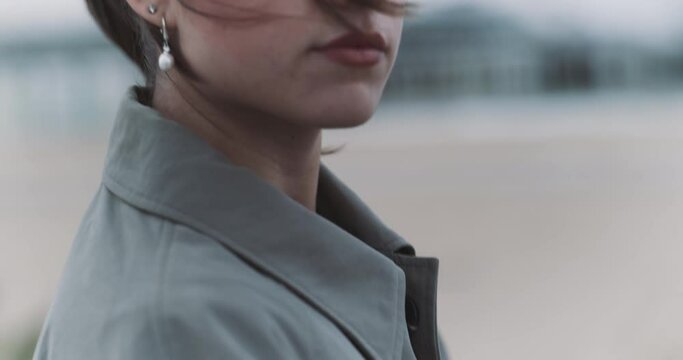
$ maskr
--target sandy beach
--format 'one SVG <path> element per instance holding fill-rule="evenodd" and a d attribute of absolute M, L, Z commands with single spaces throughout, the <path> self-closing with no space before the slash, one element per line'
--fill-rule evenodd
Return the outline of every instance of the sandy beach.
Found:
<path fill-rule="evenodd" d="M 453 359 L 503 359 L 658 360 L 683 358 L 683 262 L 679 261 L 683 252 L 683 125 L 683 106 L 674 101 L 665 109 L 653 105 L 657 122 L 648 122 L 647 109 L 637 117 L 627 103 L 609 113 L 613 120 L 591 123 L 588 110 L 570 129 L 561 123 L 542 122 L 545 112 L 531 116 L 520 107 L 494 112 L 461 110 L 459 122 L 422 122 L 418 115 L 398 126 L 379 121 L 358 129 L 333 131 L 325 137 L 328 144 L 348 143 L 339 154 L 323 157 L 323 161 L 368 203 L 382 219 L 414 245 L 419 255 L 439 257 L 438 324 Z M 0 240 L 0 339 L 11 340 L 40 324 L 53 296 L 70 243 L 84 211 L 99 182 L 106 144 L 102 136 L 62 139 L 25 136 L 2 143 L 0 155 Z"/>
<path fill-rule="evenodd" d="M 683 301 L 683 267 L 679 259 L 682 251 L 683 223 L 679 220 L 683 205 L 681 166 L 677 161 L 683 153 L 683 142 L 669 141 L 555 141 L 459 144 L 368 151 L 353 157 L 352 151 L 330 162 L 391 226 L 416 245 L 418 254 L 440 257 L 438 319 L 455 359 L 674 359 L 683 357 L 683 311 L 680 306 Z"/>

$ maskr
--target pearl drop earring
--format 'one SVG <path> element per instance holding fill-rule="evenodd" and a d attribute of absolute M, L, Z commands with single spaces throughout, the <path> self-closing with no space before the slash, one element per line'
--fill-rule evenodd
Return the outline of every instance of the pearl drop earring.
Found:
<path fill-rule="evenodd" d="M 165 18 L 162 15 L 161 22 L 162 26 L 161 31 L 163 39 L 163 53 L 159 56 L 158 63 L 159 68 L 163 71 L 167 71 L 171 69 L 174 65 L 174 59 L 171 53 L 168 39 L 168 35 Z"/>

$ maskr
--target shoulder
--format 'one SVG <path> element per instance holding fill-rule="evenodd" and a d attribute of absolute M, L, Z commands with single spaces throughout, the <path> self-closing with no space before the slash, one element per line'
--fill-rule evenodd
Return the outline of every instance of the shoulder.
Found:
<path fill-rule="evenodd" d="M 311 344 L 310 335 L 322 329 L 333 331 L 325 319 L 288 289 L 249 265 L 214 239 L 189 227 L 138 209 L 123 202 L 101 187 L 86 214 L 71 249 L 58 291 L 41 333 L 34 359 L 120 359 L 175 359 L 198 358 L 205 359 L 246 358 L 267 359 L 283 357 L 302 358 L 302 354 L 319 345 Z"/>
<path fill-rule="evenodd" d="M 122 295 L 112 302 L 95 305 L 86 301 L 66 302 L 50 311 L 56 311 L 44 325 L 34 355 L 34 360 L 125 359 L 168 360 L 187 359 L 274 359 L 284 355 L 288 358 L 302 358 L 296 347 L 294 320 L 284 316 L 262 292 L 232 281 L 226 281 L 221 287 L 234 289 L 229 297 L 219 297 L 220 291 L 212 291 L 207 287 L 197 286 L 180 289 L 172 288 L 157 295 L 139 291 L 118 289 Z"/>

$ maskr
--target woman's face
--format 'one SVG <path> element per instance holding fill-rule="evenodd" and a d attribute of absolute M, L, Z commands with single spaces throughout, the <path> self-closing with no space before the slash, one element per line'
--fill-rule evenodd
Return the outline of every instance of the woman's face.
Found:
<path fill-rule="evenodd" d="M 370 9 L 349 4 L 341 4 L 338 11 L 350 22 L 367 34 L 376 31 L 384 37 L 387 47 L 379 62 L 371 66 L 351 66 L 332 61 L 321 52 L 314 49 L 351 30 L 322 9 L 314 0 L 184 0 L 184 4 L 210 14 L 225 15 L 225 19 L 207 17 L 189 9 L 176 0 L 170 0 L 164 10 L 171 36 L 172 52 L 182 52 L 182 57 L 196 77 L 193 85 L 214 104 L 220 104 L 234 110 L 235 106 L 299 125 L 324 128 L 347 127 L 359 125 L 368 120 L 375 111 L 394 63 L 399 46 L 403 23 L 403 17 L 394 17 Z M 284 16 L 258 18 L 260 11 Z M 249 20 L 253 14 L 255 20 Z"/>

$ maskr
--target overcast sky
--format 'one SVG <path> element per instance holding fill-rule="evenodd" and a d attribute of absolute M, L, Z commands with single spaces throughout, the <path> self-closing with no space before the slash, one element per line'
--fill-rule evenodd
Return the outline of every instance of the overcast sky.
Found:
<path fill-rule="evenodd" d="M 559 23 L 578 24 L 582 27 L 594 28 L 600 31 L 628 33 L 644 36 L 660 36 L 683 31 L 683 0 L 414 0 L 428 8 L 446 4 L 469 3 L 478 3 L 496 7 L 514 12 L 539 24 L 554 25 Z M 0 37 L 19 31 L 19 29 L 45 31 L 86 24 L 90 21 L 86 12 L 83 0 L 1 0 L 0 5 Z"/>

